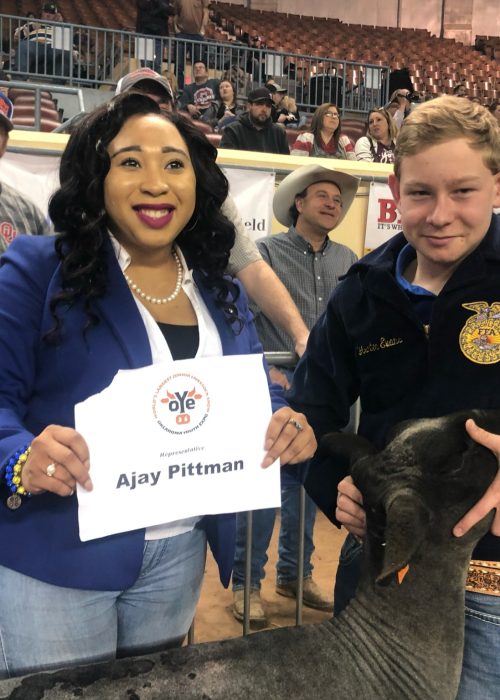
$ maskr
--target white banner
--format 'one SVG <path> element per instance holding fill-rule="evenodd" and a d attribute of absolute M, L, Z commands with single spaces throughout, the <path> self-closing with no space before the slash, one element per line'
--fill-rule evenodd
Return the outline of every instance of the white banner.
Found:
<path fill-rule="evenodd" d="M 383 183 L 379 183 L 371 182 L 370 188 L 365 241 L 365 249 L 369 250 L 373 249 L 386 242 L 390 238 L 402 230 L 399 214 L 389 186 Z"/>
<path fill-rule="evenodd" d="M 49 198 L 59 186 L 59 157 L 55 157 L 39 155 L 30 155 L 6 152 L 0 161 L 0 180 L 16 189 L 32 202 L 47 216 Z"/>
<path fill-rule="evenodd" d="M 231 168 L 223 169 L 230 184 L 230 193 L 235 202 L 248 234 L 253 241 L 272 234 L 272 204 L 275 188 L 275 176 L 274 172 L 268 172 Z"/>
<path fill-rule="evenodd" d="M 193 359 L 157 364 L 141 369 L 119 371 L 108 388 L 75 406 L 75 426 L 88 443 L 90 454 L 90 474 L 94 489 L 89 492 L 78 486 L 80 539 L 84 541 L 134 529 L 162 524 L 194 516 L 276 507 L 280 506 L 280 469 L 278 460 L 266 470 L 262 468 L 265 436 L 272 411 L 268 386 L 261 355 L 230 356 Z"/>

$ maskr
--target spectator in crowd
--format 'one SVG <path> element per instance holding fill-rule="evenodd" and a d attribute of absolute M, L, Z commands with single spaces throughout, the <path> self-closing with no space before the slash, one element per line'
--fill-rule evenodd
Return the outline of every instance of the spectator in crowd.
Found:
<path fill-rule="evenodd" d="M 288 231 L 261 239 L 258 243 L 262 255 L 288 289 L 308 327 L 312 328 L 325 309 L 332 291 L 357 258 L 349 248 L 331 241 L 328 235 L 344 218 L 355 196 L 359 182 L 357 178 L 320 166 L 306 166 L 296 170 L 284 179 L 275 193 L 273 204 L 276 217 L 281 224 L 289 226 Z M 300 484 L 283 470 L 281 492 L 282 497 L 276 593 L 289 597 L 297 597 L 297 561 L 299 545 L 299 510 Z M 250 611 L 250 622 L 264 624 L 266 619 L 260 596 L 261 580 L 265 577 L 264 568 L 275 519 L 275 509 L 264 509 L 253 512 Z M 316 509 L 310 498 L 306 496 L 303 599 L 304 604 L 316 609 L 332 610 L 333 600 L 321 592 L 312 576 L 313 531 Z M 237 514 L 237 541 L 233 574 L 233 614 L 239 620 L 243 620 L 246 525 L 246 514 Z M 259 309 L 255 309 L 257 331 L 265 351 L 290 352 L 293 348 L 291 342 Z M 273 367 L 270 372 L 273 381 L 288 390 L 293 372 L 291 367 Z"/>
<path fill-rule="evenodd" d="M 28 41 L 31 32 L 35 31 L 37 27 L 37 23 L 33 21 L 36 17 L 34 12 L 29 12 L 26 16 L 26 22 L 15 29 L 14 34 L 14 38 L 18 40 L 24 39 Z"/>
<path fill-rule="evenodd" d="M 272 102 L 271 94 L 267 88 L 261 87 L 250 92 L 248 96 L 247 112 L 239 116 L 237 120 L 225 127 L 219 148 L 228 148 L 240 150 L 256 151 L 289 155 L 289 148 L 285 130 L 273 123 L 271 118 Z"/>
<path fill-rule="evenodd" d="M 499 102 L 495 100 L 490 104 L 488 108 L 489 110 L 500 124 L 500 104 Z"/>
<path fill-rule="evenodd" d="M 220 99 L 216 115 L 215 131 L 220 131 L 228 124 L 233 122 L 239 115 L 245 113 L 245 106 L 237 100 L 234 84 L 227 80 L 222 80 L 219 85 L 219 93 Z"/>
<path fill-rule="evenodd" d="M 210 121 L 213 117 L 213 104 L 217 102 L 219 98 L 219 80 L 209 78 L 206 64 L 198 60 L 193 67 L 194 83 L 185 86 L 180 99 L 180 109 L 188 112 L 192 119 L 204 121 Z"/>
<path fill-rule="evenodd" d="M 168 27 L 168 17 L 175 15 L 175 10 L 168 0 L 136 0 L 136 7 L 137 11 L 136 20 L 136 33 L 141 34 L 159 37 L 164 37 L 169 34 Z M 155 40 L 154 45 L 154 61 L 143 61 L 142 65 L 153 68 L 156 71 L 161 73 L 163 54 L 163 44 L 161 38 Z"/>
<path fill-rule="evenodd" d="M 167 78 L 149 68 L 141 68 L 126 75 L 119 80 L 115 92 L 116 95 L 122 94 L 128 92 L 140 93 L 148 96 L 155 100 L 162 110 L 162 111 L 171 112 L 175 111 L 175 98 L 170 84 Z"/>
<path fill-rule="evenodd" d="M 453 96 L 457 97 L 466 98 L 467 96 L 467 90 L 466 86 L 462 83 L 458 83 L 460 84 L 455 85 L 453 89 Z"/>
<path fill-rule="evenodd" d="M 353 147 L 349 137 L 341 133 L 341 120 L 337 105 L 330 103 L 324 103 L 315 110 L 311 124 L 311 131 L 302 133 L 298 136 L 291 149 L 291 155 L 322 157 L 335 158 L 349 160 L 356 160 Z"/>
<path fill-rule="evenodd" d="M 271 94 L 273 100 L 272 113 L 272 121 L 287 128 L 298 128 L 301 121 L 300 115 L 295 100 L 287 95 L 287 89 L 272 80 L 265 84 Z"/>
<path fill-rule="evenodd" d="M 382 109 L 371 110 L 368 115 L 366 136 L 362 137 L 356 142 L 355 149 L 355 154 L 358 161 L 368 161 L 382 163 L 394 163 L 394 153 L 396 142 L 397 129 L 394 121 L 386 109 Z"/>
<path fill-rule="evenodd" d="M 399 88 L 393 92 L 389 100 L 389 104 L 386 109 L 393 119 L 398 130 L 401 126 L 405 117 L 411 112 L 411 104 L 407 97 L 411 94 L 409 90 L 404 88 Z"/>
<path fill-rule="evenodd" d="M 247 74 L 251 75 L 253 81 L 259 83 L 264 79 L 265 71 L 265 59 L 263 53 L 263 49 L 265 49 L 265 43 L 262 37 L 258 35 L 251 35 L 253 36 L 248 35 L 242 39 L 247 43 L 251 50 L 248 50 L 245 68 Z"/>
<path fill-rule="evenodd" d="M 15 189 L 4 183 L 0 182 L 0 255 L 6 250 L 8 246 L 20 234 L 37 235 L 49 234 L 51 230 L 49 223 L 38 208 L 23 195 Z M 4 93 L 0 92 L 0 158 L 4 156 L 7 146 L 10 132 L 13 128 L 12 118 L 13 110 L 13 104 Z"/>
<path fill-rule="evenodd" d="M 350 405 L 360 396 L 361 411 L 359 433 L 382 449 L 394 424 L 407 419 L 442 416 L 458 410 L 500 408 L 500 401 L 494 388 L 500 381 L 500 345 L 498 341 L 498 301 L 500 297 L 500 218 L 491 211 L 500 205 L 500 128 L 486 109 L 467 100 L 447 96 L 422 104 L 405 119 L 398 138 L 394 171 L 388 181 L 402 221 L 403 231 L 355 264 L 333 293 L 325 313 L 311 333 L 306 352 L 294 373 L 291 402 L 298 411 L 303 406 L 319 441 L 324 433 L 341 428 L 348 421 Z M 478 504 L 454 526 L 454 536 L 461 536 L 490 511 L 497 509 L 491 529 L 478 543 L 472 557 L 479 567 L 488 562 L 491 573 L 469 576 L 465 593 L 465 640 L 462 678 L 457 700 L 496 699 L 500 685 L 500 587 L 497 573 L 500 560 L 500 472 Z M 347 475 L 346 465 L 316 458 L 310 464 L 305 486 L 325 512 L 350 531 L 340 557 L 334 599 L 337 615 L 356 591 L 365 521 L 362 496 Z M 466 429 L 473 438 L 484 433 L 468 420 Z"/>
<path fill-rule="evenodd" d="M 177 78 L 179 90 L 184 90 L 184 72 L 186 53 L 186 48 L 190 52 L 192 65 L 199 61 L 206 62 L 205 53 L 201 45 L 187 42 L 197 42 L 204 41 L 205 29 L 209 19 L 209 0 L 174 0 L 176 13 L 174 19 L 174 28 L 177 41 L 176 46 L 176 57 L 175 61 L 177 69 Z"/>
<path fill-rule="evenodd" d="M 21 79 L 28 79 L 26 74 L 40 72 L 47 75 L 60 76 L 68 74 L 70 63 L 70 51 L 59 48 L 53 48 L 53 26 L 41 23 L 36 21 L 27 38 L 21 37 L 16 54 L 16 66 L 18 71 L 22 73 Z M 45 2 L 42 7 L 40 19 L 52 22 L 63 22 L 64 20 L 55 2 Z"/>
<path fill-rule="evenodd" d="M 92 490 L 92 464 L 86 440 L 74 428 L 74 405 L 108 386 L 118 370 L 142 367 L 175 359 L 262 352 L 241 287 L 223 275 L 235 227 L 219 212 L 228 190 L 227 180 L 216 165 L 216 150 L 192 123 L 179 115 L 162 113 L 156 102 L 142 95 L 126 94 L 96 108 L 73 132 L 61 160 L 61 187 L 51 199 L 50 212 L 59 234 L 39 241 L 18 239 L 3 256 L 0 277 L 0 461 L 2 478 L 0 572 L 0 632 L 2 643 L 0 678 L 45 669 L 90 662 L 180 645 L 191 624 L 203 577 L 207 539 L 213 548 L 225 586 L 229 583 L 234 551 L 234 515 L 190 517 L 156 526 L 83 542 L 79 539 L 76 485 Z M 311 457 L 315 447 L 314 436 L 304 417 L 286 406 L 280 387 L 269 385 L 274 413 L 268 426 L 263 466 L 280 457 L 285 464 Z M 18 543 L 23 542 L 25 556 L 19 557 Z M 152 216 L 161 209 L 169 215 Z"/>
<path fill-rule="evenodd" d="M 231 250 L 227 272 L 238 278 L 251 298 L 275 324 L 283 330 L 292 340 L 297 354 L 301 356 L 305 348 L 309 332 L 297 308 L 284 285 L 270 267 L 263 260 L 253 240 L 249 237 L 233 200 L 229 195 L 221 207 L 223 215 L 234 224 L 236 233 L 234 245 Z M 167 79 L 151 70 L 144 68 L 133 72 L 122 78 L 117 87 L 116 94 L 121 94 L 128 91 L 144 94 L 155 100 L 163 111 L 175 111 L 171 88 Z"/>

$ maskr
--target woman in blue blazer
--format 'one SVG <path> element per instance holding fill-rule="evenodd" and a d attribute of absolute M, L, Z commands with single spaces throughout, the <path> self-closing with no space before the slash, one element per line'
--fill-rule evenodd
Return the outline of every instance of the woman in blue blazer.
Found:
<path fill-rule="evenodd" d="M 74 428 L 74 405 L 108 386 L 119 369 L 139 368 L 158 361 L 208 355 L 262 353 L 241 287 L 223 274 L 234 238 L 234 227 L 219 212 L 227 193 L 227 181 L 215 163 L 216 151 L 199 131 L 182 117 L 162 115 L 156 103 L 141 95 L 125 95 L 89 115 L 71 136 L 61 162 L 61 187 L 51 200 L 50 215 L 59 233 L 56 238 L 19 237 L 1 259 L 0 276 L 0 605 L 0 678 L 46 668 L 110 658 L 180 643 L 191 624 L 203 576 L 207 538 L 217 560 L 223 585 L 229 583 L 234 551 L 234 516 L 226 515 L 192 518 L 81 543 L 78 534 L 76 484 L 92 489 L 88 447 Z M 267 434 L 265 465 L 279 458 L 293 464 L 311 456 L 315 448 L 314 436 L 303 415 L 288 408 L 278 387 L 270 386 L 274 412 Z"/>

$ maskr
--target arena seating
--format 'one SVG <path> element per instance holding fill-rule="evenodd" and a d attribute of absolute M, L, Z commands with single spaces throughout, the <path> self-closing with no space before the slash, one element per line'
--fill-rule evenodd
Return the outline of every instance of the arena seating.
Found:
<path fill-rule="evenodd" d="M 9 88 L 8 95 L 14 104 L 13 122 L 15 127 L 34 127 L 36 122 L 35 118 L 36 110 L 35 91 L 29 89 Z M 46 132 L 51 132 L 61 124 L 62 113 L 57 107 L 57 103 L 52 97 L 51 93 L 47 91 L 41 91 L 40 98 L 40 130 Z"/>
<path fill-rule="evenodd" d="M 393 71 L 408 66 L 415 90 L 428 95 L 436 95 L 441 92 L 450 93 L 457 83 L 463 82 L 470 97 L 476 96 L 485 101 L 496 99 L 500 93 L 500 66 L 492 52 L 488 55 L 450 39 L 441 39 L 434 37 L 425 29 L 399 29 L 392 27 L 371 27 L 343 23 L 336 19 L 322 19 L 320 23 L 311 17 L 301 16 L 299 23 L 296 16 L 263 11 L 253 11 L 243 6 L 217 3 L 212 16 L 214 23 L 222 30 L 234 32 L 234 38 L 241 38 L 244 33 L 261 36 L 269 49 L 286 52 L 372 63 L 376 65 L 388 64 Z"/>
<path fill-rule="evenodd" d="M 268 49 L 291 53 L 372 63 L 376 65 L 389 65 L 394 70 L 408 66 L 415 89 L 429 95 L 452 91 L 453 86 L 464 81 L 470 97 L 476 96 L 485 101 L 497 99 L 500 93 L 500 63 L 494 59 L 500 55 L 500 37 L 477 37 L 476 48 L 463 45 L 453 39 L 441 39 L 431 36 L 427 30 L 387 27 L 371 27 L 344 23 L 337 19 L 323 19 L 319 22 L 312 17 L 301 16 L 298 23 L 296 15 L 266 11 L 256 11 L 243 6 L 217 2 L 212 5 L 211 21 L 206 37 L 221 41 L 240 40 L 245 33 L 262 36 Z M 77 4 L 71 0 L 59 0 L 58 5 L 66 21 L 84 25 L 120 29 L 132 29 L 135 25 L 135 4 L 112 0 L 102 3 L 97 0 Z M 2 0 L 2 12 L 22 15 L 34 9 L 31 0 Z M 352 76 L 344 76 L 352 84 Z M 298 60 L 296 68 L 302 68 Z"/>

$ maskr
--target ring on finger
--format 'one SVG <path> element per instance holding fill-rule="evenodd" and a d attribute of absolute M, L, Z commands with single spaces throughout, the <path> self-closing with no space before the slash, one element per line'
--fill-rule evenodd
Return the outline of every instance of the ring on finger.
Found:
<path fill-rule="evenodd" d="M 56 469 L 56 465 L 53 463 L 51 463 L 47 466 L 46 470 L 46 474 L 48 477 L 52 477 L 55 475 Z"/>
<path fill-rule="evenodd" d="M 301 423 L 297 420 L 293 418 L 292 418 L 287 422 L 294 426 L 298 432 L 302 432 L 304 428 L 303 427 Z"/>

